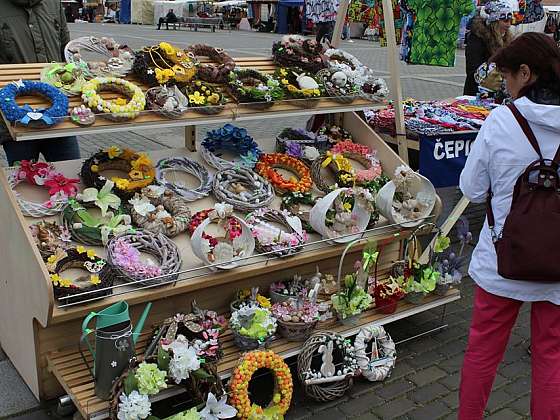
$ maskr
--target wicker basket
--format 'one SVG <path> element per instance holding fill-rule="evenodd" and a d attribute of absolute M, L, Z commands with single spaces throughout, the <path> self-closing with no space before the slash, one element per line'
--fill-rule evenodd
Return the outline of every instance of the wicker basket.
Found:
<path fill-rule="evenodd" d="M 207 115 L 215 115 L 220 113 L 225 109 L 225 105 L 215 105 L 211 106 L 196 106 L 189 108 L 191 111 L 202 114 Z"/>
<path fill-rule="evenodd" d="M 291 299 L 297 299 L 297 296 L 290 295 L 286 295 L 270 290 L 269 292 L 270 298 L 272 303 L 281 303 L 287 301 Z"/>
<path fill-rule="evenodd" d="M 333 100 L 340 103 L 345 104 L 349 104 L 353 102 L 359 96 L 358 93 L 351 95 L 342 95 L 338 88 L 333 87 L 335 86 L 331 86 L 326 82 L 330 81 L 331 75 L 331 71 L 328 69 L 323 69 L 318 72 L 316 76 L 318 78 L 322 81 L 326 91 L 329 97 Z"/>
<path fill-rule="evenodd" d="M 242 351 L 248 351 L 257 349 L 262 348 L 266 348 L 272 339 L 273 335 L 269 336 L 264 342 L 260 342 L 259 340 L 247 337 L 240 335 L 237 331 L 232 329 L 233 336 L 235 345 Z"/>
<path fill-rule="evenodd" d="M 278 326 L 277 330 L 280 335 L 285 338 L 289 341 L 305 341 L 314 331 L 318 321 L 308 323 L 300 322 L 299 323 L 293 322 L 285 322 L 279 319 L 277 321 Z"/>
<path fill-rule="evenodd" d="M 271 101 L 272 102 L 245 102 L 239 103 L 239 105 L 248 108 L 256 110 L 261 111 L 267 110 L 273 106 L 275 102 Z"/>
<path fill-rule="evenodd" d="M 170 119 L 180 119 L 186 111 L 187 109 L 183 109 L 165 110 L 161 105 L 156 102 L 155 98 L 158 93 L 163 89 L 163 87 L 157 86 L 149 89 L 145 92 L 147 108 L 164 117 Z"/>

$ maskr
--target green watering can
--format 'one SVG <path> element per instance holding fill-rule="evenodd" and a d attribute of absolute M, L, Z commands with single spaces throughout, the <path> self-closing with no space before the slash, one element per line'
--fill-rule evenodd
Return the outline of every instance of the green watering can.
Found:
<path fill-rule="evenodd" d="M 95 393 L 100 399 L 107 400 L 111 398 L 111 390 L 113 383 L 129 365 L 130 361 L 135 356 L 135 344 L 139 336 L 151 307 L 152 303 L 147 304 L 136 326 L 133 331 L 129 313 L 129 307 L 127 302 L 121 301 L 110 306 L 99 312 L 91 312 L 84 320 L 82 324 L 82 335 L 80 341 L 80 352 L 83 359 L 95 380 Z M 83 352 L 84 342 L 94 358 L 94 366 L 92 370 Z M 88 336 L 95 332 L 95 351 L 92 347 Z M 95 330 L 91 330 L 88 326 L 93 319 L 97 320 Z"/>

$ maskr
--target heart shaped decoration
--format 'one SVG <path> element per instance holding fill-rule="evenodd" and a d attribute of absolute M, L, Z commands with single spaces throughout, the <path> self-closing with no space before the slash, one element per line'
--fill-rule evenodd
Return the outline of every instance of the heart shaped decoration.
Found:
<path fill-rule="evenodd" d="M 36 121 L 40 120 L 43 116 L 43 113 L 37 112 L 28 112 L 27 115 L 30 119 Z"/>

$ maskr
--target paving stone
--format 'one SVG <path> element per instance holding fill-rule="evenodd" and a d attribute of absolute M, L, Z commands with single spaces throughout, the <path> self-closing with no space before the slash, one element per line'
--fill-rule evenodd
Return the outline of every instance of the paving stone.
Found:
<path fill-rule="evenodd" d="M 362 394 L 359 398 L 354 398 L 349 400 L 349 401 L 339 405 L 338 408 L 344 413 L 349 416 L 353 416 L 361 414 L 371 410 L 373 408 L 385 403 L 385 400 L 381 398 L 373 393 L 366 394 Z"/>
<path fill-rule="evenodd" d="M 510 408 L 517 413 L 524 416 L 529 416 L 530 410 L 530 396 L 531 395 L 527 394 L 523 396 L 512 402 L 508 404 L 508 408 Z"/>
<path fill-rule="evenodd" d="M 439 383 L 435 382 L 415 389 L 410 393 L 410 398 L 415 401 L 419 403 L 424 404 L 434 400 L 440 397 L 449 393 L 449 389 L 443 385 Z"/>
<path fill-rule="evenodd" d="M 350 399 L 346 395 L 341 398 L 333 401 L 325 402 L 320 402 L 314 401 L 310 399 L 306 402 L 306 406 L 315 414 L 321 411 L 321 417 L 323 411 L 329 410 L 342 404 Z"/>
<path fill-rule="evenodd" d="M 393 370 L 389 378 L 387 378 L 385 382 L 388 383 L 394 382 L 399 379 L 409 374 L 415 370 L 410 364 L 411 358 L 404 360 L 400 360 L 400 356 L 398 356 L 397 361 Z"/>
<path fill-rule="evenodd" d="M 289 411 L 285 414 L 286 419 L 293 420 L 303 420 L 311 418 L 312 413 L 311 412 L 308 408 L 299 404 L 292 404 L 292 405 Z"/>
<path fill-rule="evenodd" d="M 507 408 L 502 410 L 501 410 L 492 415 L 486 418 L 489 420 L 514 420 L 523 418 L 511 410 Z"/>
<path fill-rule="evenodd" d="M 508 406 L 508 403 L 515 399 L 516 399 L 502 389 L 492 392 L 489 398 L 486 410 L 491 414 L 495 412 L 504 407 Z"/>
<path fill-rule="evenodd" d="M 499 371 L 501 375 L 509 379 L 514 379 L 518 377 L 523 376 L 530 375 L 531 369 L 530 363 L 526 361 L 522 360 L 511 364 L 507 366 L 500 367 Z"/>
<path fill-rule="evenodd" d="M 458 408 L 459 404 L 459 399 L 458 392 L 453 392 L 440 399 L 440 401 L 441 401 L 447 405 L 451 410 L 455 410 Z"/>
<path fill-rule="evenodd" d="M 378 396 L 386 400 L 391 400 L 400 396 L 410 391 L 414 388 L 414 384 L 411 382 L 404 379 L 388 384 L 375 392 Z"/>
<path fill-rule="evenodd" d="M 377 415 L 385 420 L 388 420 L 396 418 L 405 414 L 416 408 L 416 405 L 410 400 L 406 398 L 402 397 L 372 410 L 375 415 Z"/>
<path fill-rule="evenodd" d="M 430 383 L 434 382 L 446 376 L 447 374 L 445 371 L 436 366 L 432 366 L 425 369 L 421 370 L 417 372 L 413 375 L 408 378 L 418 386 L 423 386 Z"/>
<path fill-rule="evenodd" d="M 445 377 L 439 380 L 439 384 L 440 383 L 446 386 L 449 390 L 454 391 L 455 391 L 459 389 L 460 379 L 460 374 L 458 371 L 457 373 L 449 374 Z"/>
<path fill-rule="evenodd" d="M 421 369 L 437 364 L 446 358 L 440 354 L 438 348 L 437 351 L 429 351 L 424 353 L 416 354 L 408 359 L 407 361 L 409 365 L 417 369 Z"/>
<path fill-rule="evenodd" d="M 459 353 L 463 354 L 466 349 L 467 344 L 464 338 L 454 341 L 448 342 L 441 345 L 436 350 L 447 357 L 450 357 Z"/>
<path fill-rule="evenodd" d="M 506 350 L 503 361 L 504 364 L 507 364 L 519 361 L 525 359 L 529 360 L 530 356 L 528 355 L 527 350 L 528 344 L 526 345 L 520 345 L 516 347 L 511 347 Z"/>
<path fill-rule="evenodd" d="M 510 381 L 503 376 L 498 373 L 495 378 L 493 385 L 493 389 L 495 390 L 500 388 L 506 384 Z"/>
<path fill-rule="evenodd" d="M 340 420 L 345 418 L 345 416 L 337 407 L 334 407 L 327 409 L 320 412 L 320 416 L 319 414 L 314 414 L 310 417 L 314 419 L 321 417 L 319 418 L 322 420 Z"/>
<path fill-rule="evenodd" d="M 40 409 L 42 410 L 37 410 L 13 417 L 10 417 L 10 420 L 51 420 L 54 418 L 46 411 L 48 410 L 44 410 Z"/>
<path fill-rule="evenodd" d="M 513 396 L 517 397 L 525 394 L 531 390 L 531 380 L 528 376 L 526 377 L 522 377 L 517 379 L 511 383 L 501 388 L 506 392 Z"/>
<path fill-rule="evenodd" d="M 382 387 L 384 383 L 382 382 L 371 382 L 361 377 L 354 381 L 352 388 L 348 391 L 348 395 L 352 398 L 360 397 L 360 395 L 372 392 Z"/>
<path fill-rule="evenodd" d="M 445 360 L 438 364 L 439 367 L 449 373 L 453 373 L 457 372 L 461 369 L 463 362 L 463 354 L 459 354 Z"/>
<path fill-rule="evenodd" d="M 439 401 L 435 401 L 415 410 L 407 415 L 408 419 L 419 420 L 435 420 L 444 417 L 450 413 L 449 408 L 443 403 Z"/>
<path fill-rule="evenodd" d="M 17 372 L 9 360 L 5 360 L 0 363 L 0 418 L 12 415 L 36 408 L 40 405 L 29 389 Z"/>
<path fill-rule="evenodd" d="M 0 362 L 4 360 L 6 360 L 7 356 L 6 355 L 0 346 Z"/>
<path fill-rule="evenodd" d="M 365 413 L 359 416 L 357 416 L 349 417 L 353 420 L 376 420 L 381 419 L 372 413 L 368 412 L 369 413 Z"/>

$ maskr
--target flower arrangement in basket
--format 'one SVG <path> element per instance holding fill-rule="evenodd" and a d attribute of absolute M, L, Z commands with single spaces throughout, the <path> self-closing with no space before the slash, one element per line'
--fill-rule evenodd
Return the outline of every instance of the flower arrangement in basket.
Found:
<path fill-rule="evenodd" d="M 252 305 L 261 307 L 266 309 L 270 309 L 272 305 L 271 300 L 265 296 L 259 293 L 259 287 L 253 287 L 249 289 L 244 289 L 238 290 L 235 294 L 234 300 L 230 304 L 231 312 L 235 312 L 243 306 Z"/>
<path fill-rule="evenodd" d="M 232 313 L 230 320 L 230 327 L 233 333 L 235 344 L 242 350 L 253 350 L 265 345 L 272 339 L 277 327 L 277 320 L 272 314 L 270 310 L 253 304 L 243 305 L 237 310 Z"/>
<path fill-rule="evenodd" d="M 278 327 L 278 333 L 290 341 L 304 341 L 309 337 L 315 328 L 319 319 L 319 306 L 317 303 L 317 296 L 320 284 L 317 284 L 315 288 L 309 293 L 309 296 L 301 296 L 296 299 L 289 299 L 282 302 L 276 303 L 272 307 L 272 314 L 277 319 Z"/>
<path fill-rule="evenodd" d="M 289 300 L 307 296 L 309 290 L 308 287 L 308 282 L 304 282 L 299 274 L 295 274 L 291 280 L 275 282 L 271 284 L 269 290 L 271 301 L 275 304 L 284 302 Z"/>
<path fill-rule="evenodd" d="M 280 82 L 275 78 L 266 74 L 253 69 L 236 69 L 229 74 L 229 84 L 231 95 L 235 98 L 238 103 L 258 109 L 265 109 L 271 107 L 275 102 L 284 99 L 284 91 L 280 86 Z"/>
<path fill-rule="evenodd" d="M 276 70 L 275 74 L 284 90 L 287 97 L 294 105 L 301 106 L 305 108 L 310 108 L 315 106 L 318 104 L 318 100 L 323 94 L 324 89 L 321 84 L 318 83 L 316 79 L 301 69 L 299 68 L 289 68 L 281 67 Z"/>
<path fill-rule="evenodd" d="M 222 111 L 225 105 L 228 101 L 227 95 L 223 92 L 223 88 L 221 86 L 196 80 L 186 87 L 186 93 L 188 94 L 188 98 L 190 102 L 190 109 L 196 112 L 204 114 L 216 114 Z"/>
<path fill-rule="evenodd" d="M 360 95 L 360 88 L 347 73 L 341 70 L 336 71 L 331 69 L 323 69 L 318 72 L 316 76 L 319 81 L 325 86 L 326 93 L 335 101 L 346 104 L 351 103 Z"/>

